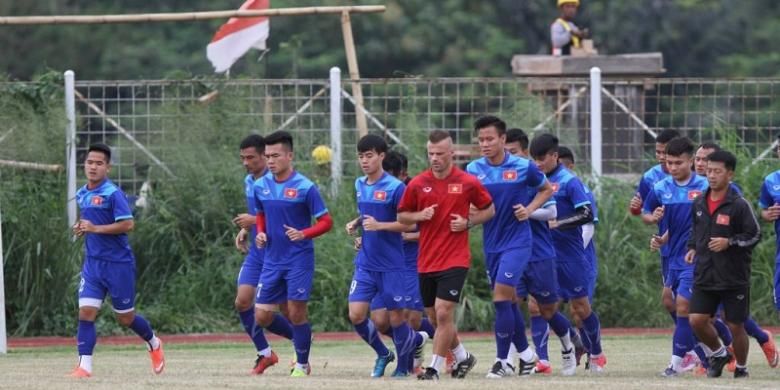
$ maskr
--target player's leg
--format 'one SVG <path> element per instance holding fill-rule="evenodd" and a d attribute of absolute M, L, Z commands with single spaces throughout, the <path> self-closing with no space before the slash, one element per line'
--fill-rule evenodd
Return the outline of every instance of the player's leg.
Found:
<path fill-rule="evenodd" d="M 562 366 L 562 376 L 574 375 L 576 370 L 575 347 L 572 338 L 571 324 L 567 318 L 558 311 L 559 289 L 556 264 L 554 259 L 529 263 L 530 275 L 530 291 L 533 298 L 538 307 L 539 316 L 545 321 L 560 340 L 561 344 Z M 545 368 L 537 366 L 537 371 Z"/>
<path fill-rule="evenodd" d="M 761 328 L 752 316 L 749 316 L 744 323 L 745 330 L 748 335 L 756 340 L 763 352 L 769 366 L 773 368 L 777 367 L 778 363 L 780 359 L 774 338 L 771 332 L 765 329 Z"/>
<path fill-rule="evenodd" d="M 371 375 L 373 377 L 383 377 L 386 366 L 394 359 L 392 352 L 388 350 L 381 339 L 381 335 L 374 323 L 368 316 L 370 303 L 374 300 L 377 294 L 378 286 L 375 280 L 373 280 L 371 273 L 356 267 L 350 286 L 348 301 L 349 301 L 349 318 L 356 332 L 377 354 L 375 365 Z M 376 307 L 374 311 L 378 311 L 385 306 L 379 305 L 383 307 Z"/>
<path fill-rule="evenodd" d="M 251 256 L 247 256 L 244 261 L 237 277 L 237 290 L 234 304 L 239 316 L 240 321 L 245 331 L 252 341 L 255 347 L 257 354 L 253 367 L 250 373 L 256 375 L 262 374 L 266 368 L 278 362 L 278 358 L 272 350 L 266 338 L 262 327 L 258 325 L 255 319 L 255 305 L 256 287 L 259 282 L 262 269 L 262 264 Z"/>
<path fill-rule="evenodd" d="M 438 380 L 440 370 L 442 370 L 445 363 L 447 348 L 441 349 L 442 355 L 437 353 L 436 344 L 437 341 L 441 342 L 441 336 L 438 331 L 438 324 L 436 321 L 436 312 L 435 307 L 437 287 L 436 277 L 436 273 L 424 273 L 418 275 L 419 279 L 420 294 L 425 313 L 432 325 L 436 330 L 433 340 L 433 348 L 431 362 L 429 366 L 425 368 L 423 372 L 418 375 L 418 380 Z"/>
<path fill-rule="evenodd" d="M 676 324 L 676 307 L 674 294 L 671 283 L 673 276 L 668 273 L 670 272 L 669 265 L 669 261 L 668 257 L 661 256 L 661 272 L 662 280 L 661 301 L 664 308 L 669 314 L 674 324 Z"/>
<path fill-rule="evenodd" d="M 697 289 L 692 292 L 689 304 L 689 320 L 696 337 L 699 341 L 699 345 L 704 353 L 708 375 L 713 372 L 713 367 L 710 366 L 709 362 L 713 355 L 720 360 L 727 354 L 726 347 L 718 337 L 718 332 L 712 321 L 713 316 L 718 312 L 718 306 L 720 303 L 720 298 L 719 294 L 708 291 Z M 719 366 L 716 363 L 715 370 L 722 371 L 726 362 Z"/>
<path fill-rule="evenodd" d="M 308 317 L 308 301 L 310 297 L 314 273 L 313 269 L 294 269 L 287 272 L 285 276 L 287 287 L 287 300 L 290 317 L 289 319 L 293 326 L 293 342 L 296 352 L 296 364 L 291 374 L 292 377 L 299 377 L 308 375 L 311 371 L 309 363 L 309 356 L 312 344 L 312 329 Z"/>
<path fill-rule="evenodd" d="M 373 323 L 376 329 L 380 334 L 392 339 L 392 330 L 390 324 L 388 311 L 387 310 L 383 299 L 377 295 L 371 301 L 369 307 L 370 319 Z"/>
<path fill-rule="evenodd" d="M 723 303 L 725 312 L 725 319 L 733 336 L 733 348 L 736 361 L 736 369 L 733 374 L 735 378 L 747 377 L 747 359 L 749 348 L 749 340 L 743 324 L 749 316 L 750 306 L 750 288 L 745 288 L 721 292 L 721 299 Z"/>
<path fill-rule="evenodd" d="M 528 344 L 525 333 L 525 327 L 522 316 L 515 316 L 514 311 L 517 285 L 525 270 L 530 253 L 530 247 L 512 250 L 496 255 L 492 255 L 495 269 L 491 276 L 495 314 L 494 330 L 497 350 L 495 362 L 487 375 L 488 378 L 500 378 L 514 374 L 514 368 L 510 363 L 508 358 L 510 347 L 514 336 L 518 339 L 520 359 L 518 371 L 521 375 L 528 375 L 535 365 L 538 358 Z M 513 335 L 521 326 L 523 330 L 520 335 Z M 519 321 L 520 325 L 515 325 Z"/>
<path fill-rule="evenodd" d="M 563 263 L 558 265 L 559 272 L 558 275 L 561 286 L 562 295 L 569 298 L 572 308 L 576 314 L 582 321 L 583 331 L 581 335 L 590 355 L 590 369 L 594 372 L 601 372 L 606 364 L 606 359 L 602 352 L 600 334 L 600 322 L 598 316 L 591 308 L 588 293 L 588 288 L 590 271 L 591 265 L 587 262 L 583 261 L 581 262 L 575 262 Z"/>
<path fill-rule="evenodd" d="M 150 323 L 141 315 L 134 312 L 134 301 L 136 293 L 135 284 L 135 263 L 112 263 L 103 270 L 103 281 L 111 297 L 112 305 L 118 321 L 122 326 L 130 328 L 144 341 L 149 352 L 154 374 L 160 374 L 165 366 L 165 362 L 162 341 L 155 335 Z"/>
<path fill-rule="evenodd" d="M 406 321 L 406 315 L 405 311 L 406 305 L 405 297 L 406 293 L 406 282 L 403 272 L 381 272 L 380 295 L 385 303 L 392 331 L 392 336 L 398 359 L 397 367 L 393 375 L 395 377 L 409 376 L 409 363 L 413 357 L 415 349 L 422 346 L 427 338 L 427 334 L 420 332 L 415 332 Z"/>
<path fill-rule="evenodd" d="M 435 306 L 437 321 L 437 334 L 439 333 L 439 329 L 443 329 L 442 343 L 438 347 L 435 343 L 435 349 L 438 353 L 447 348 L 447 342 L 448 342 L 455 360 L 452 371 L 452 377 L 460 379 L 464 378 L 468 373 L 476 364 L 476 357 L 469 353 L 458 337 L 455 322 L 455 311 L 460 301 L 468 272 L 468 268 L 453 268 L 443 272 L 439 277 L 437 283 L 436 301 Z"/>
<path fill-rule="evenodd" d="M 669 274 L 675 274 L 675 282 L 676 288 L 675 292 L 676 316 L 676 324 L 673 336 L 673 351 L 670 368 L 674 371 L 665 371 L 668 377 L 687 370 L 686 357 L 690 351 L 692 351 L 695 345 L 695 339 L 688 316 L 689 312 L 689 304 L 692 294 L 693 271 L 691 266 L 689 269 L 677 271 L 672 270 Z"/>
<path fill-rule="evenodd" d="M 272 270 L 264 268 L 261 272 L 260 279 L 256 289 L 255 304 L 255 322 L 270 332 L 291 340 L 293 339 L 293 330 L 292 325 L 289 321 L 289 312 L 286 300 L 286 283 L 283 277 L 285 271 Z M 288 312 L 283 315 L 277 311 L 281 309 L 282 313 Z"/>
<path fill-rule="evenodd" d="M 94 262 L 85 259 L 82 269 L 81 278 L 78 293 L 78 302 L 79 306 L 78 319 L 77 344 L 78 353 L 79 357 L 77 366 L 69 375 L 78 378 L 83 378 L 90 377 L 92 373 L 92 359 L 97 337 L 96 334 L 95 321 L 106 293 L 106 290 L 99 281 L 96 268 Z"/>

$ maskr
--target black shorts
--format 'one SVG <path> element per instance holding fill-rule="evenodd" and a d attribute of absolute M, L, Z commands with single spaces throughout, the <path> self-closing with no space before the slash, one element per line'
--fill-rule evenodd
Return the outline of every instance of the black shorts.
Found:
<path fill-rule="evenodd" d="M 715 315 L 719 307 L 722 303 L 726 321 L 735 324 L 741 324 L 745 322 L 749 316 L 750 296 L 750 291 L 749 287 L 725 290 L 702 290 L 694 287 L 689 308 L 689 313 Z"/>
<path fill-rule="evenodd" d="M 434 306 L 436 298 L 453 302 L 459 302 L 468 272 L 468 268 L 461 267 L 457 267 L 437 272 L 419 274 L 420 290 L 423 306 L 427 308 Z"/>

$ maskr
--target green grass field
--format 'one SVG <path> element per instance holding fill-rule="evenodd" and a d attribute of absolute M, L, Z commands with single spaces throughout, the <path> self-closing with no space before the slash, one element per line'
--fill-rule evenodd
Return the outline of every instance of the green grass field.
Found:
<path fill-rule="evenodd" d="M 249 344 L 229 344 L 167 345 L 166 350 L 167 368 L 161 376 L 153 375 L 143 346 L 131 347 L 97 346 L 93 377 L 84 381 L 64 377 L 75 365 L 75 348 L 43 348 L 14 350 L 0 360 L 0 389 L 39 389 L 106 388 L 116 390 L 145 388 L 164 389 L 258 388 L 267 389 L 301 388 L 306 389 L 381 389 L 438 386 L 434 383 L 421 383 L 413 378 L 402 380 L 368 378 L 374 359 L 368 347 L 361 342 L 319 342 L 315 342 L 312 355 L 313 374 L 308 378 L 288 378 L 287 363 L 292 355 L 291 344 L 277 342 L 274 346 L 280 357 L 280 364 L 271 368 L 264 376 L 254 377 L 247 374 L 253 361 L 253 353 Z M 749 363 L 751 379 L 735 382 L 725 370 L 724 377 L 716 379 L 698 378 L 688 374 L 678 378 L 660 378 L 659 373 L 669 361 L 670 341 L 668 337 L 646 337 L 624 336 L 605 338 L 604 344 L 608 359 L 608 372 L 597 376 L 580 369 L 575 377 L 562 377 L 558 375 L 559 361 L 557 353 L 551 355 L 556 372 L 550 377 L 514 377 L 496 381 L 483 378 L 493 361 L 494 345 L 490 339 L 473 339 L 465 342 L 468 349 L 479 358 L 478 365 L 466 380 L 443 378 L 438 385 L 450 389 L 503 388 L 514 386 L 536 389 L 568 388 L 577 383 L 593 389 L 637 389 L 660 388 L 674 389 L 759 388 L 779 388 L 780 372 L 768 368 L 760 348 L 752 341 Z M 557 341 L 551 344 L 551 352 L 558 349 Z M 430 350 L 429 345 L 426 349 L 426 365 Z"/>

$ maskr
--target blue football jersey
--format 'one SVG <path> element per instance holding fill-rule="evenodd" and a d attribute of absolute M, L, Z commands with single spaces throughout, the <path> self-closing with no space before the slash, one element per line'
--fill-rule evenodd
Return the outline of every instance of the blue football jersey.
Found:
<path fill-rule="evenodd" d="M 520 204 L 526 207 L 531 201 L 529 189 L 540 188 L 546 181 L 544 174 L 530 161 L 505 152 L 504 159 L 500 165 L 493 165 L 484 157 L 469 163 L 466 171 L 480 180 L 492 197 L 496 212 L 494 217 L 484 224 L 483 233 L 483 244 L 485 253 L 500 253 L 510 249 L 530 246 L 532 237 L 529 221 L 518 221 L 514 214 L 513 206 Z"/>
<path fill-rule="evenodd" d="M 318 218 L 329 213 L 315 183 L 296 171 L 284 182 L 277 182 L 272 174 L 268 173 L 254 182 L 255 203 L 256 211 L 265 215 L 267 242 L 265 248 L 264 267 L 273 270 L 314 269 L 314 252 L 313 241 L 309 239 L 294 242 L 290 241 L 286 234 L 285 225 L 301 230 L 311 227 L 313 218 Z"/>
<path fill-rule="evenodd" d="M 670 269 L 680 270 L 690 267 L 684 260 L 687 250 L 687 242 L 690 236 L 692 225 L 692 204 L 697 197 L 705 193 L 708 187 L 708 181 L 703 177 L 692 172 L 692 176 L 685 185 L 678 185 L 674 178 L 670 176 L 656 184 L 644 204 L 643 212 L 651 215 L 656 208 L 664 205 L 664 215 L 660 224 L 666 227 L 669 233 L 669 240 L 665 246 L 668 247 L 669 253 Z"/>
<path fill-rule="evenodd" d="M 668 173 L 664 171 L 661 164 L 658 164 L 646 171 L 643 175 L 638 185 L 637 192 L 641 197 L 643 201 L 643 203 L 646 202 L 649 194 L 654 188 L 655 184 L 668 177 Z M 660 249 L 661 256 L 665 257 L 669 257 L 669 247 L 665 246 Z M 659 230 L 658 234 L 661 235 L 666 231 L 666 227 L 659 223 Z"/>
<path fill-rule="evenodd" d="M 88 220 L 95 225 L 108 225 L 116 222 L 133 218 L 126 196 L 116 184 L 107 179 L 93 189 L 88 189 L 86 185 L 80 188 L 76 195 L 76 200 L 80 210 L 80 219 Z M 85 238 L 85 253 L 87 259 L 114 262 L 134 262 L 134 256 L 130 247 L 127 233 L 113 235 L 107 234 L 86 233 Z"/>
<path fill-rule="evenodd" d="M 403 241 L 403 249 L 405 260 L 405 269 L 409 271 L 417 271 L 417 267 L 418 263 L 417 261 L 419 253 L 419 241 Z"/>
<path fill-rule="evenodd" d="M 252 174 L 248 174 L 244 180 L 244 185 L 247 208 L 247 213 L 250 215 L 256 215 L 257 211 L 255 203 L 254 188 L 254 184 L 256 180 Z M 256 224 L 252 224 L 248 238 L 250 245 L 248 245 L 249 249 L 248 255 L 262 261 L 264 254 L 264 250 L 254 245 L 254 238 L 257 234 Z"/>
<path fill-rule="evenodd" d="M 385 172 L 377 182 L 369 184 L 366 176 L 356 179 L 355 188 L 358 208 L 361 220 L 366 216 L 371 216 L 379 222 L 397 222 L 397 209 L 406 186 L 399 180 Z M 405 266 L 404 244 L 400 233 L 387 231 L 364 231 L 362 237 L 362 244 L 355 259 L 356 266 L 364 270 L 385 272 L 402 270 Z"/>
<path fill-rule="evenodd" d="M 780 169 L 770 174 L 765 178 L 761 188 L 759 200 L 759 207 L 762 209 L 766 209 L 776 204 L 780 204 Z M 776 261 L 780 260 L 780 220 L 776 220 L 774 223 L 774 227 L 776 235 L 777 244 L 776 257 Z"/>
<path fill-rule="evenodd" d="M 570 171 L 561 165 L 560 165 L 547 176 L 553 187 L 557 210 L 557 219 L 561 220 L 570 217 L 576 213 L 576 209 L 591 204 L 590 200 L 581 181 Z M 556 249 L 558 262 L 586 262 L 587 258 L 582 235 L 582 227 L 578 227 L 569 229 L 552 229 L 552 237 Z"/>

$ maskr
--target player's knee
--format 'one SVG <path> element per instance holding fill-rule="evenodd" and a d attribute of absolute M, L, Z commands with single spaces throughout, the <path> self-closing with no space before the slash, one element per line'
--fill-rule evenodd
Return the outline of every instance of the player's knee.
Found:
<path fill-rule="evenodd" d="M 307 322 L 307 311 L 305 306 L 301 307 L 298 305 L 290 305 L 289 310 L 289 317 L 290 322 L 294 325 L 299 325 L 303 324 Z"/>
<path fill-rule="evenodd" d="M 744 324 L 742 323 L 737 323 L 726 321 L 726 323 L 733 336 L 740 336 L 743 334 L 747 334 L 745 333 Z"/>
<path fill-rule="evenodd" d="M 234 303 L 236 310 L 240 312 L 244 312 L 251 309 L 253 307 L 254 303 L 252 299 L 248 299 L 244 297 L 238 296 L 237 296 Z"/>
<path fill-rule="evenodd" d="M 135 316 L 134 312 L 128 312 L 130 313 L 125 313 L 117 314 L 116 317 L 119 324 L 124 327 L 128 327 L 131 325 L 135 318 Z"/>
<path fill-rule="evenodd" d="M 272 311 L 261 309 L 256 308 L 255 313 L 255 319 L 256 323 L 263 327 L 267 327 L 273 322 L 274 314 Z"/>
<path fill-rule="evenodd" d="M 550 320 L 554 316 L 556 311 L 555 304 L 550 304 L 548 305 L 543 305 L 536 308 L 536 313 L 532 313 L 529 306 L 529 312 L 531 312 L 531 316 L 542 316 L 546 320 Z"/>
<path fill-rule="evenodd" d="M 98 313 L 98 309 L 93 307 L 83 307 L 79 308 L 79 314 L 78 316 L 79 320 L 84 321 L 90 321 L 94 322 L 96 319 Z"/>
<path fill-rule="evenodd" d="M 702 329 L 710 325 L 710 319 L 708 315 L 696 314 L 691 314 L 689 317 L 689 322 L 692 328 L 697 329 Z"/>
<path fill-rule="evenodd" d="M 435 317 L 436 317 L 437 326 L 447 325 L 453 321 L 453 313 L 446 308 L 437 308 Z"/>
<path fill-rule="evenodd" d="M 359 324 L 365 321 L 366 317 L 365 313 L 363 313 L 355 311 L 350 310 L 349 313 L 349 318 L 352 324 L 355 325 Z"/>
<path fill-rule="evenodd" d="M 677 316 L 682 316 L 684 317 L 689 315 L 689 304 L 688 300 L 684 299 L 678 299 L 677 298 L 675 307 L 676 307 Z"/>
<path fill-rule="evenodd" d="M 422 318 L 421 314 L 413 312 L 408 318 L 409 325 L 415 330 L 419 330 L 421 326 L 422 322 Z"/>

